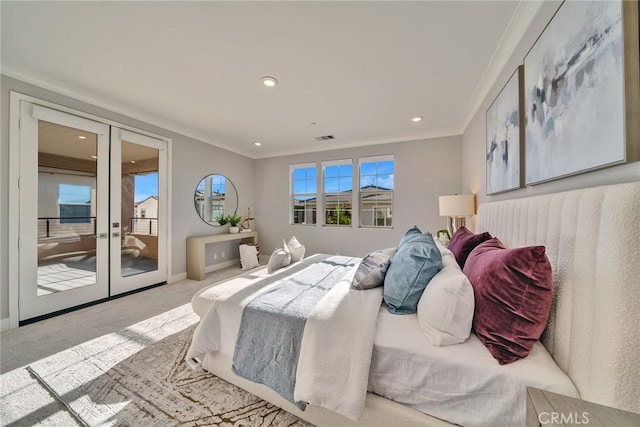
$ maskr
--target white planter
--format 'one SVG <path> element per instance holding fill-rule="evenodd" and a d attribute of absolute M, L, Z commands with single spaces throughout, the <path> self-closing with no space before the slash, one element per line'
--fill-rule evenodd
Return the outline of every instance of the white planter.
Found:
<path fill-rule="evenodd" d="M 240 227 L 238 226 L 230 226 L 229 231 L 229 232 L 233 234 L 238 233 L 239 233 Z"/>

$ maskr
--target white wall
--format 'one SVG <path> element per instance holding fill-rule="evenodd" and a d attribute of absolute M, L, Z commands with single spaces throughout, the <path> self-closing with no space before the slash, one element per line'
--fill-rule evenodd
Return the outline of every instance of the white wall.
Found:
<path fill-rule="evenodd" d="M 557 9 L 559 3 L 548 3 L 543 5 L 529 28 L 510 57 L 505 67 L 493 86 L 490 92 L 470 122 L 462 136 L 462 175 L 463 189 L 465 193 L 469 192 L 477 194 L 478 202 L 502 200 L 556 192 L 595 186 L 640 180 L 640 162 L 635 162 L 570 177 L 513 191 L 491 196 L 486 195 L 485 162 L 486 132 L 486 111 L 517 66 L 523 64 L 525 56 Z M 475 222 L 473 217 L 471 224 L 473 226 Z"/>
<path fill-rule="evenodd" d="M 190 235 L 219 233 L 227 230 L 205 224 L 196 213 L 194 205 L 193 196 L 197 184 L 206 175 L 213 173 L 225 174 L 235 185 L 239 196 L 239 213 L 246 212 L 247 205 L 253 209 L 253 161 L 248 158 L 184 136 L 60 94 L 2 75 L 0 82 L 0 124 L 1 129 L 0 142 L 0 238 L 0 319 L 8 318 L 8 296 L 9 282 L 7 269 L 9 244 L 7 237 L 9 228 L 8 219 L 9 206 L 8 191 L 9 165 L 8 161 L 9 143 L 9 91 L 14 91 L 128 125 L 173 139 L 171 181 L 173 193 L 171 204 L 172 214 L 172 245 L 169 249 L 172 255 L 170 274 L 177 275 L 186 272 L 186 237 Z M 215 261 L 219 263 L 237 256 L 237 244 L 218 248 L 227 252 L 227 258 Z M 213 263 L 212 252 L 208 259 Z"/>
<path fill-rule="evenodd" d="M 269 254 L 283 237 L 288 240 L 293 234 L 306 246 L 307 254 L 322 252 L 361 256 L 372 250 L 396 245 L 401 236 L 413 225 L 417 225 L 424 231 L 436 231 L 447 226 L 445 219 L 439 216 L 437 196 L 461 192 L 461 137 L 448 137 L 364 147 L 327 151 L 255 160 L 255 199 L 256 207 L 255 214 L 262 254 Z M 289 165 L 293 164 L 329 160 L 350 159 L 392 153 L 395 157 L 394 225 L 392 229 L 373 229 L 352 227 L 289 225 Z"/>

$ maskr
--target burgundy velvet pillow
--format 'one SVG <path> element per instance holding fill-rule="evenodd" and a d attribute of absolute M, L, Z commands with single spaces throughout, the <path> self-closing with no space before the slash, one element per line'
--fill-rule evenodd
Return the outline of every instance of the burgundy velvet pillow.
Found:
<path fill-rule="evenodd" d="M 473 233 L 465 227 L 461 227 L 452 236 L 448 249 L 452 251 L 459 265 L 463 270 L 467 258 L 474 248 L 483 242 L 489 240 L 492 236 L 487 232 L 476 234 Z"/>
<path fill-rule="evenodd" d="M 497 238 L 493 238 L 476 247 L 468 257 L 464 270 L 473 287 L 475 300 L 475 308 L 473 326 L 478 337 L 501 365 L 511 363 L 528 355 L 535 343 L 540 337 L 547 323 L 553 296 L 552 271 L 551 265 L 546 255 L 544 246 L 534 246 L 510 249 L 506 249 Z"/>

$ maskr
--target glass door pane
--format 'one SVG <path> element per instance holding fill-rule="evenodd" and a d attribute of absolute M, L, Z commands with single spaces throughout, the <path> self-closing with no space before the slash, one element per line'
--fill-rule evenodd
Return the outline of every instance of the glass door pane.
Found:
<path fill-rule="evenodd" d="M 97 134 L 45 121 L 41 119 L 38 123 L 38 219 L 37 228 L 38 242 L 37 295 L 41 296 L 96 284 L 97 280 L 96 248 L 97 206 Z"/>
<path fill-rule="evenodd" d="M 122 227 L 120 276 L 125 277 L 157 270 L 158 266 L 158 227 L 159 187 L 158 182 L 159 172 L 158 168 L 159 150 L 154 148 L 123 141 L 121 153 L 121 215 Z"/>

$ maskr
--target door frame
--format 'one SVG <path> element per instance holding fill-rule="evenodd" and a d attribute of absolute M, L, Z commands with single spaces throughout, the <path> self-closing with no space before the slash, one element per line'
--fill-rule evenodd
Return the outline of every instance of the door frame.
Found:
<path fill-rule="evenodd" d="M 9 224 L 19 224 L 20 212 L 20 122 L 20 104 L 22 100 L 38 105 L 99 122 L 126 130 L 162 140 L 167 141 L 167 181 L 166 198 L 167 202 L 166 215 L 167 248 L 166 259 L 167 276 L 168 282 L 172 277 L 172 178 L 172 139 L 162 135 L 146 131 L 130 125 L 112 120 L 31 96 L 15 91 L 9 91 L 9 200 L 8 218 Z M 9 318 L 9 329 L 17 328 L 19 324 L 19 227 L 9 227 L 8 238 L 8 262 L 9 294 L 8 298 Z M 103 115 L 107 116 L 115 113 L 105 110 Z M 85 104 L 90 108 L 96 106 Z"/>

